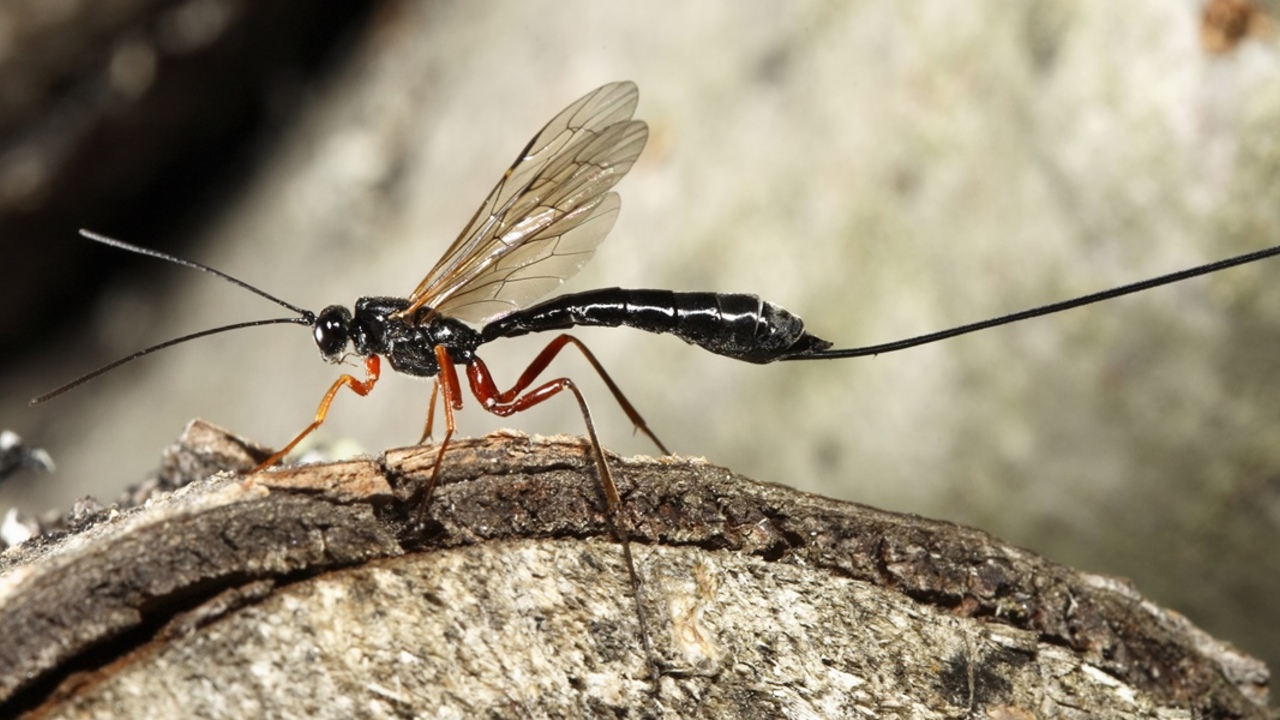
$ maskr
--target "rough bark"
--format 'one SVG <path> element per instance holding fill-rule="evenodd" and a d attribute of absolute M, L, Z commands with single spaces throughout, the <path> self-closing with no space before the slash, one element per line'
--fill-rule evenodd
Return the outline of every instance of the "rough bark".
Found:
<path fill-rule="evenodd" d="M 239 477 L 261 457 L 259 448 L 202 423 L 193 423 L 150 484 L 133 494 L 134 507 L 106 509 L 0 555 L 0 716 L 26 711 L 41 717 L 573 717 L 607 715 L 646 717 L 1266 717 L 1267 670 L 1261 663 L 1205 635 L 1178 614 L 1154 606 L 1123 581 L 1065 568 L 971 528 L 836 501 L 754 481 L 691 459 L 610 458 L 624 501 L 661 678 L 650 677 L 622 553 L 607 528 L 596 481 L 582 441 L 504 434 L 454 444 L 446 454 L 435 499 L 423 510 L 418 495 L 435 462 L 435 447 L 395 449 L 376 459 L 326 463 Z"/>

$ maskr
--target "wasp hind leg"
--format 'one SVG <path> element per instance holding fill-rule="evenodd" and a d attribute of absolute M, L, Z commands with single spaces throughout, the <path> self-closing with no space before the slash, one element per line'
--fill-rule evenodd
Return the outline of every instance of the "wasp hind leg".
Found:
<path fill-rule="evenodd" d="M 570 342 L 577 344 L 595 365 L 638 427 L 658 443 L 634 410 L 625 400 L 589 352 L 570 336 L 563 334 L 540 354 L 511 389 L 500 393 L 484 362 L 477 357 L 467 368 L 468 380 L 473 393 L 487 411 L 505 417 L 537 405 L 566 390 L 570 391 L 578 403 L 588 434 L 589 448 L 606 503 L 605 519 L 611 533 L 622 547 L 633 595 L 640 632 L 651 677 L 656 681 L 662 674 L 654 651 L 642 597 L 642 583 L 636 570 L 626 523 L 623 516 L 623 504 L 602 449 L 587 403 L 577 386 L 568 377 L 551 380 L 521 394 L 561 347 Z"/>
<path fill-rule="evenodd" d="M 579 339 L 567 334 L 562 334 L 549 343 L 528 366 L 517 381 L 508 391 L 498 393 L 494 387 L 494 400 L 499 404 L 505 405 L 514 402 L 519 395 L 535 381 L 562 349 L 571 344 L 579 350 L 604 382 L 637 431 L 647 436 L 664 455 L 672 454 L 650 429 L 643 418 L 623 393 L 591 351 Z M 537 404 L 539 400 L 529 404 Z"/>

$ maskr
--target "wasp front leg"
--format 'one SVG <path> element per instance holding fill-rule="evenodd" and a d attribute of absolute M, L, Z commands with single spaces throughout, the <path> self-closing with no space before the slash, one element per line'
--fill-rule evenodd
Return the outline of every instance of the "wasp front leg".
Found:
<path fill-rule="evenodd" d="M 255 468 L 252 472 L 256 473 L 272 466 L 279 462 L 305 438 L 325 421 L 330 405 L 341 388 L 345 386 L 360 396 L 366 396 L 372 390 L 380 376 L 380 358 L 376 355 L 371 355 L 365 358 L 366 379 L 361 381 L 348 374 L 343 374 L 332 384 L 320 403 L 313 422 L 309 425 L 284 447 Z"/>

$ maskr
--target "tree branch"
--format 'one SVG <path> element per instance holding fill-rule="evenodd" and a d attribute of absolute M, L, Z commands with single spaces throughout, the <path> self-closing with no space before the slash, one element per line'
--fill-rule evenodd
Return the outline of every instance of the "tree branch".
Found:
<path fill-rule="evenodd" d="M 607 530 L 596 480 L 582 441 L 505 434 L 457 442 L 446 454 L 435 498 L 418 523 L 417 495 L 436 458 L 433 446 L 390 450 L 378 459 L 318 464 L 241 477 L 215 470 L 244 471 L 264 456 L 260 448 L 197 421 L 166 455 L 159 474 L 130 497 L 139 505 L 78 518 L 75 528 L 36 539 L 0 555 L 0 715 L 38 708 L 49 716 L 152 717 L 298 715 L 569 717 L 601 715 L 754 717 L 888 715 L 908 717 L 1265 717 L 1267 668 L 1142 598 L 1125 582 L 1064 568 L 970 528 L 839 502 L 748 479 L 694 459 L 609 458 L 624 498 L 655 647 L 667 671 L 657 683 L 649 677 L 621 553 Z"/>

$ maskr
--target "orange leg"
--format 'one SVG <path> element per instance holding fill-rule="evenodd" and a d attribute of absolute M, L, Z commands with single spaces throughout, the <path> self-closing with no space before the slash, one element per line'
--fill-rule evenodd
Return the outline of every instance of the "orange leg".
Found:
<path fill-rule="evenodd" d="M 591 437 L 596 463 L 601 469 L 601 477 L 610 511 L 616 513 L 620 507 L 620 500 L 600 450 L 600 444 L 584 399 L 572 382 L 566 378 L 551 381 L 521 396 L 565 346 L 571 344 L 580 350 L 602 379 L 637 430 L 648 436 L 665 455 L 671 453 L 649 428 L 643 418 L 625 396 L 593 354 L 580 340 L 563 333 L 546 346 L 529 365 L 512 387 L 505 391 L 498 390 L 485 364 L 478 359 L 466 369 L 473 393 L 489 412 L 505 417 L 538 404 L 568 387 L 577 399 Z M 436 346 L 435 351 L 441 371 L 433 391 L 426 427 L 419 443 L 424 442 L 432 433 L 437 390 L 443 391 L 446 420 L 446 433 L 438 452 L 437 461 L 423 496 L 422 507 L 426 508 L 438 479 L 440 462 L 455 429 L 452 411 L 462 409 L 462 393 L 455 365 L 443 347 Z"/>
<path fill-rule="evenodd" d="M 284 447 L 255 468 L 252 472 L 258 472 L 274 465 L 289 453 L 299 442 L 316 429 L 324 422 L 331 404 L 338 391 L 344 386 L 348 387 L 359 396 L 366 396 L 373 388 L 380 376 L 380 358 L 376 355 L 371 355 L 365 359 L 366 380 L 359 381 L 349 374 L 343 374 L 331 386 L 320 403 L 313 422 Z"/>
<path fill-rule="evenodd" d="M 432 391 L 429 406 L 429 411 L 423 433 L 418 442 L 419 445 L 424 444 L 433 436 L 433 430 L 434 418 L 440 387 L 440 383 L 437 381 L 432 383 Z"/>
<path fill-rule="evenodd" d="M 494 398 L 497 404 L 505 405 L 511 402 L 532 383 L 566 345 L 573 344 L 584 356 L 599 375 L 633 424 L 636 430 L 645 434 L 666 455 L 672 454 L 649 428 L 643 418 L 625 396 L 593 354 L 583 343 L 573 336 L 562 334 L 549 343 L 529 365 L 517 381 L 509 390 L 499 393 L 495 391 Z"/>
<path fill-rule="evenodd" d="M 654 678 L 660 677 L 641 597 L 639 576 L 636 572 L 625 523 L 622 522 L 622 501 L 603 452 L 585 399 L 572 380 L 565 378 L 551 380 L 523 394 L 519 394 L 566 343 L 572 342 L 580 348 L 605 379 L 634 422 L 658 443 L 640 419 L 585 347 L 571 336 L 561 335 L 540 354 L 511 389 L 500 393 L 485 363 L 477 357 L 467 368 L 468 380 L 473 393 L 487 411 L 505 417 L 541 403 L 565 390 L 570 391 L 577 401 L 588 433 L 590 450 L 606 501 L 606 521 L 610 529 L 623 547 L 624 558 L 629 574 L 647 660 Z"/>
<path fill-rule="evenodd" d="M 569 390 L 578 402 L 589 436 L 593 459 L 600 471 L 600 478 L 611 515 L 616 515 L 621 509 L 621 500 L 602 452 L 596 431 L 584 398 L 572 380 L 565 378 L 554 379 L 509 400 L 504 399 L 514 395 L 519 388 L 519 384 L 506 392 L 499 392 L 486 365 L 480 358 L 467 367 L 468 380 L 473 393 L 487 411 L 499 416 L 506 417 L 539 404 L 565 390 Z M 525 381 L 526 372 L 520 380 Z"/>
<path fill-rule="evenodd" d="M 435 464 L 424 491 L 419 514 L 421 519 L 427 508 L 437 482 L 444 454 L 455 429 L 454 411 L 463 409 L 461 388 L 455 364 L 448 355 L 447 350 L 440 345 L 434 348 L 441 373 L 437 376 L 436 387 L 442 392 L 446 430 L 438 450 Z M 437 390 L 433 389 L 431 408 L 427 425 L 427 431 L 424 436 L 429 435 L 434 415 Z"/>

